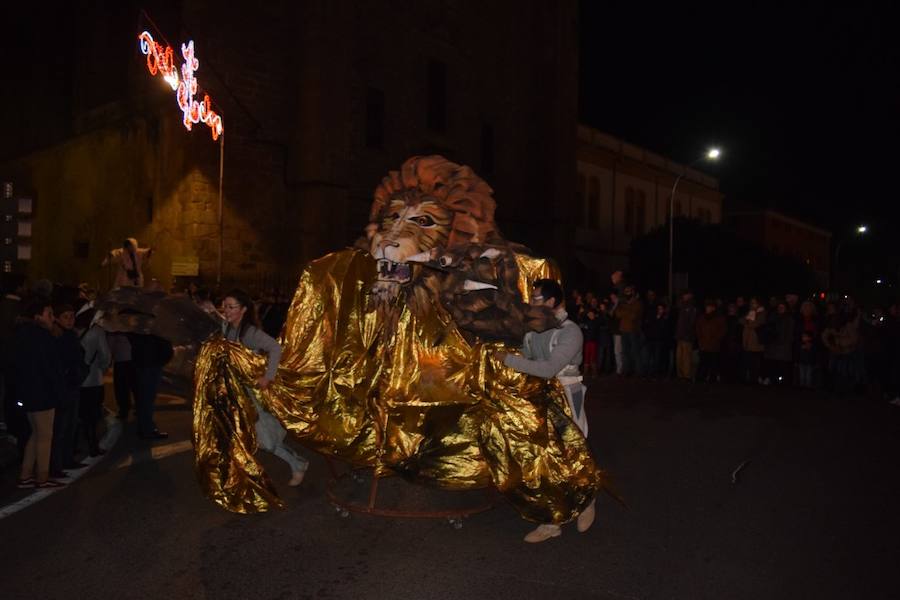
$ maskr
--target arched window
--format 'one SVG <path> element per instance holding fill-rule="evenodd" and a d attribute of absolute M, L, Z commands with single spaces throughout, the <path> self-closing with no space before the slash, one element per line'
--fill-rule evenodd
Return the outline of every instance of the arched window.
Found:
<path fill-rule="evenodd" d="M 586 178 L 584 174 L 578 173 L 575 192 L 576 198 L 576 206 L 581 207 L 582 209 L 582 220 L 585 225 L 587 221 L 587 207 L 585 194 Z"/>
<path fill-rule="evenodd" d="M 588 228 L 594 229 L 598 228 L 599 218 L 599 182 L 597 176 L 592 176 L 589 180 L 588 194 L 586 212 L 586 224 Z"/>
<path fill-rule="evenodd" d="M 633 234 L 637 236 L 642 235 L 646 229 L 646 194 L 643 190 L 639 190 L 637 196 L 635 223 L 635 230 Z"/>
<path fill-rule="evenodd" d="M 635 193 L 633 187 L 627 186 L 625 194 L 624 219 L 624 232 L 629 235 L 634 235 L 635 219 Z"/>

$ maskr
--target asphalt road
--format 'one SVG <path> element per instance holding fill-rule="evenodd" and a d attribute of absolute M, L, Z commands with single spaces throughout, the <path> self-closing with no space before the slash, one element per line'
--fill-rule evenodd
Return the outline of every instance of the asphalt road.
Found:
<path fill-rule="evenodd" d="M 520 541 L 530 527 L 506 504 L 467 519 L 458 531 L 443 521 L 390 519 L 357 514 L 341 519 L 329 504 L 324 493 L 327 471 L 322 460 L 314 456 L 310 473 L 301 488 L 286 488 L 287 468 L 275 458 L 263 459 L 288 504 L 287 510 L 252 516 L 230 515 L 203 498 L 195 481 L 189 444 L 190 414 L 187 406 L 171 405 L 158 410 L 158 423 L 173 434 L 169 441 L 152 445 L 136 440 L 131 422 L 114 450 L 91 471 L 68 488 L 0 520 L 0 598 L 389 598 L 393 599 L 444 598 L 750 599 L 771 598 L 897 598 L 900 588 L 894 569 L 900 552 L 900 408 L 786 390 L 604 379 L 591 384 L 588 405 L 592 446 L 630 508 L 625 509 L 607 497 L 599 499 L 597 524 L 584 535 L 567 526 L 562 537 L 534 546 Z M 8 475 L 0 506 L 28 494 L 12 492 Z M 417 491 L 398 487 L 392 493 L 416 498 Z"/>

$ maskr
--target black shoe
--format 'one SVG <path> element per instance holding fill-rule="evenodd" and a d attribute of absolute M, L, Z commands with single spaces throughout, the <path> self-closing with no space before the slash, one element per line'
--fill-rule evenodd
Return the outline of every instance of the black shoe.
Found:
<path fill-rule="evenodd" d="M 65 465 L 65 469 L 70 469 L 75 470 L 84 468 L 88 466 L 90 466 L 85 463 L 79 462 L 72 462 L 74 463 L 67 464 Z"/>
<path fill-rule="evenodd" d="M 148 434 L 142 434 L 140 439 L 151 440 L 155 440 L 168 439 L 169 435 L 167 432 L 163 432 L 157 429 L 152 432 Z"/>
<path fill-rule="evenodd" d="M 50 470 L 49 477 L 55 479 L 61 479 L 66 478 L 69 476 L 67 472 L 63 470 Z"/>
<path fill-rule="evenodd" d="M 104 450 L 100 447 L 90 450 L 89 455 L 91 457 L 95 457 L 102 456 L 106 454 L 106 450 Z"/>

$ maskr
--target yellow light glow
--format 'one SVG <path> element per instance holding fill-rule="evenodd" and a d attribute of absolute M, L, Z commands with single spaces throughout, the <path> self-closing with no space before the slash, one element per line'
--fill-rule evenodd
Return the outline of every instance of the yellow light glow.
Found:
<path fill-rule="evenodd" d="M 712 160 L 718 159 L 721 153 L 720 149 L 716 148 L 713 148 L 709 150 L 706 157 Z"/>

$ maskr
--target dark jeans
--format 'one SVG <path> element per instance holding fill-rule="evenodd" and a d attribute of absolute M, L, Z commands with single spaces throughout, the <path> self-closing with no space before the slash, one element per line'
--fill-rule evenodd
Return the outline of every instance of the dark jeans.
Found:
<path fill-rule="evenodd" d="M 74 450 L 78 419 L 79 394 L 78 390 L 67 390 L 64 394 L 64 398 L 56 409 L 53 421 L 53 433 L 50 466 L 51 471 L 61 471 L 74 463 Z"/>
<path fill-rule="evenodd" d="M 89 452 L 93 457 L 99 453 L 99 442 L 97 434 L 97 425 L 102 415 L 102 408 L 104 397 L 104 387 L 102 386 L 83 387 L 80 389 L 79 412 L 80 417 L 85 439 L 88 445 Z"/>
<path fill-rule="evenodd" d="M 597 358 L 596 362 L 598 371 L 600 373 L 610 373 L 613 369 L 613 349 L 611 336 L 610 337 L 602 338 L 597 342 Z"/>
<path fill-rule="evenodd" d="M 700 351 L 699 356 L 699 362 L 696 377 L 696 381 L 705 381 L 716 382 L 719 375 L 720 352 L 710 352 Z"/>
<path fill-rule="evenodd" d="M 730 383 L 735 383 L 739 381 L 740 353 L 738 352 L 733 352 L 723 351 L 720 356 L 720 371 L 723 381 Z"/>
<path fill-rule="evenodd" d="M 134 396 L 135 404 L 137 403 L 137 394 L 135 368 L 131 361 L 114 362 L 113 374 L 115 395 L 118 408 L 118 416 L 123 419 L 127 419 L 131 406 L 131 396 Z"/>
<path fill-rule="evenodd" d="M 741 358 L 741 379 L 746 383 L 754 384 L 758 382 L 763 355 L 763 352 L 756 352 L 744 351 Z"/>
<path fill-rule="evenodd" d="M 642 374 L 641 355 L 641 351 L 642 341 L 640 333 L 632 332 L 624 332 L 621 334 L 622 340 L 622 350 L 624 361 L 623 374 Z"/>
<path fill-rule="evenodd" d="M 140 366 L 135 368 L 137 388 L 136 399 L 136 409 L 138 421 L 138 431 L 140 435 L 148 435 L 157 429 L 153 419 L 154 407 L 155 400 L 162 375 L 162 367 L 146 367 Z"/>
<path fill-rule="evenodd" d="M 644 373 L 649 377 L 664 377 L 667 373 L 668 353 L 665 341 L 646 341 L 643 348 L 643 354 L 645 358 L 645 368 Z"/>

